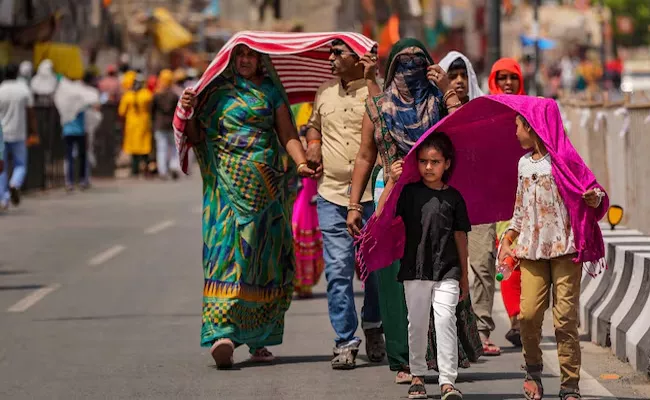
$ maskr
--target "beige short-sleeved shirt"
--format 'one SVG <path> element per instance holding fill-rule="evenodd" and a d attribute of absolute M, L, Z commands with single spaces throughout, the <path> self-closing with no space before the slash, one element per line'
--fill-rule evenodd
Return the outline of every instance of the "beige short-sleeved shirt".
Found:
<path fill-rule="evenodd" d="M 337 78 L 324 83 L 317 92 L 313 110 L 308 126 L 319 131 L 322 137 L 323 174 L 318 186 L 318 193 L 326 200 L 338 205 L 347 206 L 349 202 L 352 173 L 356 156 L 360 149 L 362 120 L 365 112 L 365 102 L 368 96 L 368 89 L 363 79 L 350 82 L 344 90 L 341 80 Z M 372 201 L 371 185 L 367 185 L 362 197 L 361 202 Z"/>

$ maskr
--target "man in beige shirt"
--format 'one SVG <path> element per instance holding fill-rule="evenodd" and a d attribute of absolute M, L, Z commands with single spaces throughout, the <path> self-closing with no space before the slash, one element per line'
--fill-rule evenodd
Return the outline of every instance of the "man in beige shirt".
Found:
<path fill-rule="evenodd" d="M 323 237 L 329 316 L 336 335 L 332 368 L 337 369 L 351 369 L 355 367 L 355 361 L 361 341 L 355 334 L 358 326 L 358 319 L 354 299 L 353 283 L 355 272 L 355 250 L 353 240 L 347 232 L 346 222 L 348 209 L 358 209 L 362 211 L 364 224 L 374 211 L 370 184 L 366 189 L 360 204 L 354 205 L 349 204 L 351 181 L 355 158 L 360 147 L 362 121 L 365 111 L 365 103 L 370 91 L 374 96 L 381 91 L 376 82 L 376 56 L 371 52 L 360 59 L 342 40 L 334 40 L 329 56 L 335 78 L 325 83 L 318 89 L 307 131 L 308 150 L 307 154 L 310 167 L 317 170 L 319 181 L 317 205 L 320 227 Z M 385 356 L 385 348 L 379 308 L 377 275 L 371 274 L 365 283 L 364 302 L 361 312 L 362 326 L 366 339 L 366 351 L 369 359 L 374 362 L 381 362 Z"/>

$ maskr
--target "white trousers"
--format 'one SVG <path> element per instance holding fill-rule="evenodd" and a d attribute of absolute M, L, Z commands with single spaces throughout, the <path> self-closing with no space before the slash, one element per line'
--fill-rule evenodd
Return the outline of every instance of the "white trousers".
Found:
<path fill-rule="evenodd" d="M 157 155 L 157 164 L 159 176 L 166 176 L 169 169 L 178 172 L 180 171 L 180 163 L 178 153 L 175 148 L 174 137 L 174 131 L 156 131 L 155 136 Z"/>
<path fill-rule="evenodd" d="M 456 316 L 456 307 L 459 301 L 460 289 L 458 280 L 448 279 L 440 282 L 415 280 L 411 281 L 404 281 L 405 298 L 408 310 L 408 333 L 410 372 L 415 376 L 424 376 L 428 370 L 426 359 L 427 349 L 430 312 L 431 306 L 433 306 L 437 346 L 437 360 L 439 371 L 439 385 L 455 385 L 458 374 L 458 354 Z"/>

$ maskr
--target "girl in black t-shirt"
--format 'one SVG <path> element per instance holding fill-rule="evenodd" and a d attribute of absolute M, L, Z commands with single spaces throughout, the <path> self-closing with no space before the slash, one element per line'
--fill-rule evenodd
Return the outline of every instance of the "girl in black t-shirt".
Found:
<path fill-rule="evenodd" d="M 410 399 L 427 399 L 424 376 L 427 371 L 426 353 L 430 311 L 433 304 L 437 349 L 437 359 L 442 400 L 461 400 L 463 395 L 454 387 L 458 372 L 458 355 L 456 310 L 459 300 L 468 297 L 468 261 L 467 233 L 471 228 L 464 200 L 459 191 L 446 185 L 453 169 L 454 155 L 453 144 L 447 135 L 437 132 L 430 135 L 418 148 L 417 159 L 421 180 L 405 186 L 400 195 L 397 206 L 397 213 L 405 223 L 406 239 L 404 255 L 401 261 L 398 280 L 403 282 L 408 312 L 408 330 L 410 369 L 413 378 L 409 393 Z"/>

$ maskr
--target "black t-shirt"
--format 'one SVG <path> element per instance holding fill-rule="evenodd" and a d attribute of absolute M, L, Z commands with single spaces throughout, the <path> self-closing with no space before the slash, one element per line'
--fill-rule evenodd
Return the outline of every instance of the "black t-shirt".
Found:
<path fill-rule="evenodd" d="M 397 277 L 400 282 L 407 280 L 420 280 L 441 281 L 447 279 L 460 280 L 461 274 L 460 260 L 454 236 L 456 231 L 469 232 L 471 228 L 465 202 L 460 192 L 451 187 L 439 190 L 428 188 L 422 181 L 405 186 L 400 195 L 396 212 L 404 221 L 406 233 L 406 241 L 404 255 L 401 261 L 401 266 Z"/>

